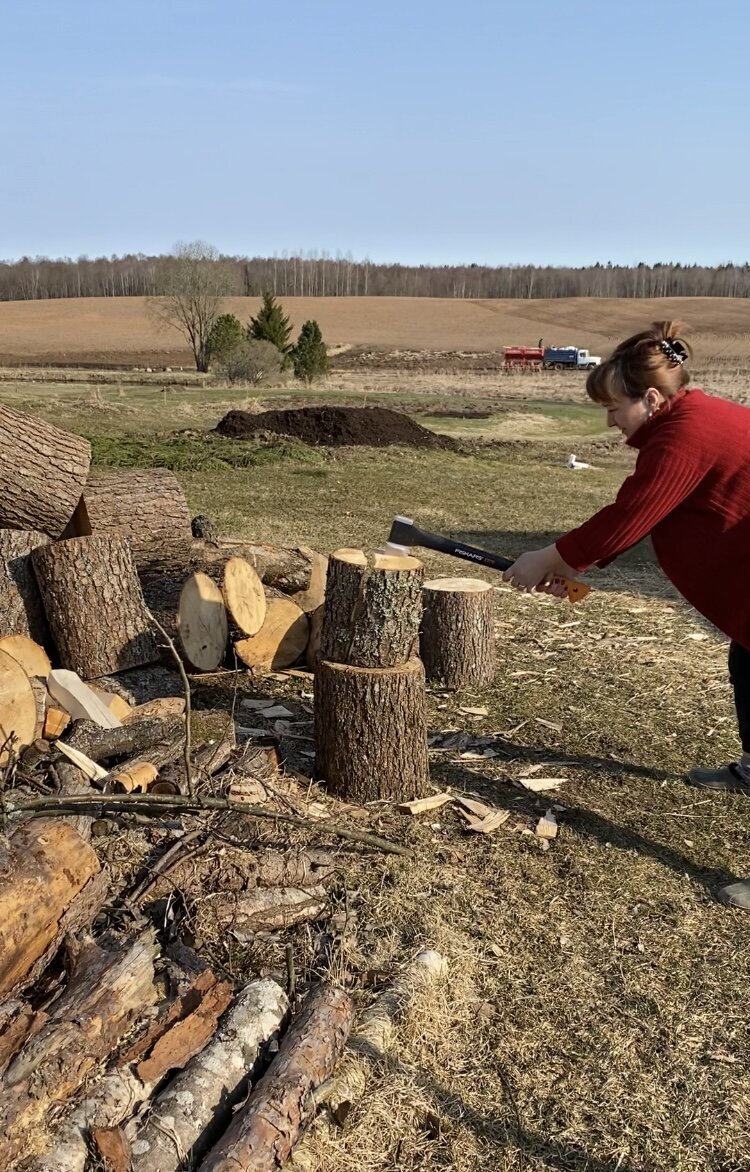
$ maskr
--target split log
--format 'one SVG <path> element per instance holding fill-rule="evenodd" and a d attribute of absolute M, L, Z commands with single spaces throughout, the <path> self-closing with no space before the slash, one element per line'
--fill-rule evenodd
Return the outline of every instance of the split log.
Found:
<path fill-rule="evenodd" d="M 10 838 L 10 859 L 0 874 L 0 994 L 9 994 L 35 979 L 47 964 L 66 934 L 88 926 L 103 904 L 107 889 L 106 876 L 101 872 L 97 856 L 69 822 L 59 819 L 45 819 L 24 824 Z"/>
<path fill-rule="evenodd" d="M 52 741 L 60 738 L 67 728 L 70 723 L 71 718 L 68 712 L 55 704 L 48 703 L 46 707 L 43 731 L 43 737 L 48 740 Z"/>
<path fill-rule="evenodd" d="M 10 655 L 0 650 L 0 767 L 6 764 L 12 756 L 18 756 L 23 748 L 31 744 L 37 736 L 38 728 L 38 706 L 32 685 L 22 666 Z"/>
<path fill-rule="evenodd" d="M 424 571 L 422 563 L 414 557 L 392 557 L 376 553 L 369 559 L 362 550 L 341 549 L 332 554 L 329 560 L 323 625 L 321 654 L 323 659 L 360 667 L 389 668 L 405 663 L 416 650 L 422 611 L 421 590 Z"/>
<path fill-rule="evenodd" d="M 314 550 L 305 548 L 301 551 L 310 556 L 311 564 L 310 582 L 307 589 L 291 595 L 293 601 L 309 616 L 320 606 L 324 603 L 328 568 L 328 558 Z"/>
<path fill-rule="evenodd" d="M 252 637 L 234 643 L 235 652 L 241 662 L 254 671 L 260 672 L 280 669 L 294 665 L 304 653 L 309 639 L 309 624 L 307 616 L 291 599 L 279 596 L 268 598 L 265 620 L 259 632 Z"/>
<path fill-rule="evenodd" d="M 227 648 L 228 630 L 226 610 L 221 591 L 207 575 L 199 572 L 191 575 L 184 584 L 180 596 L 178 612 L 178 630 L 180 643 L 188 664 L 199 671 L 213 671 L 222 663 Z"/>
<path fill-rule="evenodd" d="M 47 1145 L 43 1125 L 54 1105 L 68 1102 L 99 1064 L 110 1056 L 138 1019 L 156 1000 L 154 965 L 158 947 L 150 930 L 130 943 L 113 951 L 105 951 L 89 941 L 76 957 L 75 968 L 65 991 L 51 1009 L 49 1019 L 12 1062 L 5 1076 L 4 1093 L 0 1099 L 0 1167 L 14 1167 L 13 1162 L 22 1152 L 26 1157 L 38 1154 Z"/>
<path fill-rule="evenodd" d="M 420 660 L 414 658 L 405 664 L 394 668 L 368 669 L 320 660 L 315 677 L 315 723 L 316 771 L 334 795 L 348 801 L 363 803 L 373 800 L 408 801 L 428 795 L 428 764 L 424 669 Z"/>
<path fill-rule="evenodd" d="M 223 573 L 221 590 L 227 613 L 241 636 L 255 636 L 261 629 L 265 620 L 267 606 L 265 593 L 259 575 L 245 559 L 238 557 L 232 557 L 226 562 Z"/>
<path fill-rule="evenodd" d="M 426 677 L 450 689 L 484 686 L 493 680 L 495 665 L 494 593 L 490 584 L 476 579 L 458 578 L 443 578 L 425 582 L 423 589 L 424 610 L 420 642 L 420 654 L 425 666 Z"/>
<path fill-rule="evenodd" d="M 125 539 L 116 535 L 100 535 L 70 539 L 39 547 L 32 552 L 32 561 L 63 666 L 76 671 L 86 679 L 152 662 L 159 656 L 130 550 Z"/>
<path fill-rule="evenodd" d="M 91 456 L 91 445 L 82 437 L 60 430 L 38 417 L 17 412 L 4 405 L 0 405 L 0 525 L 4 528 L 39 531 L 57 539 L 62 534 L 82 495 L 88 474 Z"/>
<path fill-rule="evenodd" d="M 94 722 L 102 728 L 107 729 L 119 727 L 120 721 L 103 702 L 93 689 L 83 682 L 76 672 L 63 669 L 54 669 L 48 674 L 47 687 L 50 694 L 64 712 L 74 719 Z"/>
<path fill-rule="evenodd" d="M 192 546 L 191 520 L 186 498 L 174 473 L 166 469 L 114 469 L 98 470 L 89 477 L 84 492 L 85 522 L 79 536 L 103 533 L 125 535 L 129 540 L 135 563 L 139 570 L 150 571 L 173 567 L 183 567 L 187 564 Z"/>
<path fill-rule="evenodd" d="M 316 886 L 309 888 L 283 887 L 259 888 L 219 903 L 213 903 L 212 911 L 238 941 L 245 943 L 251 941 L 257 933 L 277 931 L 295 924 L 311 921 L 319 917 L 326 905 L 326 894 L 324 886 Z"/>
<path fill-rule="evenodd" d="M 49 538 L 42 532 L 7 529 L 0 529 L 0 635 L 25 635 L 45 646 L 49 646 L 51 638 L 38 586 L 31 563 L 30 552 L 38 546 L 48 543 Z"/>
<path fill-rule="evenodd" d="M 353 1003 L 345 992 L 325 983 L 317 986 L 308 996 L 301 1011 L 282 1041 L 279 1052 L 243 1107 L 238 1110 L 227 1132 L 199 1167 L 199 1172 L 269 1172 L 285 1163 L 314 1117 L 314 1092 L 330 1075 L 343 1051 L 353 1019 Z"/>
<path fill-rule="evenodd" d="M 261 979 L 250 983 L 241 991 L 213 1041 L 175 1076 L 150 1106 L 145 1122 L 136 1133 L 131 1144 L 132 1172 L 176 1172 L 183 1164 L 182 1153 L 192 1167 L 231 1117 L 231 1110 L 242 1094 L 248 1081 L 254 1077 L 255 1069 L 266 1045 L 278 1032 L 288 1010 L 288 1002 L 284 992 L 273 980 Z"/>
<path fill-rule="evenodd" d="M 42 680 L 46 680 L 51 670 L 51 662 L 44 647 L 27 636 L 21 635 L 8 635 L 0 639 L 0 650 L 8 654 L 19 663 L 29 677 L 37 677 Z"/>

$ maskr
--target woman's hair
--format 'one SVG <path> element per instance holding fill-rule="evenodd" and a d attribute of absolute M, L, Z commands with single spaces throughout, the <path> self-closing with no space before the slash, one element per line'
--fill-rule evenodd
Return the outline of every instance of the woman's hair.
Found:
<path fill-rule="evenodd" d="M 619 398 L 625 397 L 637 401 L 652 387 L 656 388 L 668 399 L 689 382 L 687 363 L 692 357 L 692 351 L 682 336 L 685 329 L 684 323 L 666 321 L 653 323 L 651 328 L 634 335 L 619 344 L 609 358 L 592 370 L 588 375 L 586 389 L 590 398 L 598 403 L 606 405 Z"/>

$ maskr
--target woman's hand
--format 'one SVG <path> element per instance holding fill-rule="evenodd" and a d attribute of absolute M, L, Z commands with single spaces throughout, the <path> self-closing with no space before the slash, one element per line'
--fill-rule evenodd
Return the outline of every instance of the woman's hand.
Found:
<path fill-rule="evenodd" d="M 503 575 L 504 580 L 510 582 L 516 589 L 547 593 L 557 597 L 566 597 L 566 588 L 559 579 L 575 577 L 575 571 L 564 562 L 553 544 L 547 547 L 522 554 Z"/>

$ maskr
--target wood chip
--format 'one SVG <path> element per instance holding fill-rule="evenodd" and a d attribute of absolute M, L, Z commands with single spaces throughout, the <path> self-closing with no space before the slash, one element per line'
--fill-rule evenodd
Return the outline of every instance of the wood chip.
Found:
<path fill-rule="evenodd" d="M 509 811 L 499 810 L 493 810 L 486 816 L 482 818 L 469 814 L 464 814 L 466 828 L 473 832 L 482 833 L 490 833 L 506 823 L 510 817 Z"/>
<path fill-rule="evenodd" d="M 546 811 L 545 815 L 539 819 L 535 832 L 537 837 L 547 840 L 551 840 L 557 838 L 559 827 L 555 815 L 551 809 Z"/>
<path fill-rule="evenodd" d="M 562 724 L 552 722 L 542 718 L 534 718 L 535 722 L 551 730 L 561 733 L 563 728 Z"/>
<path fill-rule="evenodd" d="M 56 741 L 56 748 L 74 764 L 88 779 L 93 781 L 106 779 L 109 776 L 108 771 L 104 769 L 90 758 L 80 751 L 68 745 L 61 741 Z"/>
<path fill-rule="evenodd" d="M 465 706 L 459 707 L 458 711 L 463 714 L 477 716 L 486 716 L 490 713 L 486 707 L 470 707 Z"/>
<path fill-rule="evenodd" d="M 486 817 L 494 812 L 494 808 L 489 806 L 482 802 L 462 795 L 453 795 L 453 801 L 464 811 L 481 819 Z"/>
<path fill-rule="evenodd" d="M 435 794 L 428 797 L 398 804 L 398 808 L 399 812 L 408 814 L 414 816 L 437 809 L 454 800 L 454 795 L 444 792 L 443 793 Z"/>

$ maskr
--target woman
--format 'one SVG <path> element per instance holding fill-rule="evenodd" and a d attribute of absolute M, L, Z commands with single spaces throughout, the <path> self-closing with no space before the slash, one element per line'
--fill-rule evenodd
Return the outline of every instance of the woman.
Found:
<path fill-rule="evenodd" d="M 687 776 L 690 784 L 750 795 L 750 408 L 708 396 L 702 390 L 690 388 L 687 364 L 691 355 L 678 323 L 663 322 L 624 341 L 587 379 L 587 394 L 606 409 L 608 426 L 618 427 L 638 455 L 635 470 L 622 486 L 615 501 L 550 546 L 521 555 L 504 577 L 519 589 L 561 593 L 552 580 L 555 575 L 572 576 L 593 566 L 604 566 L 650 534 L 660 567 L 681 594 L 730 640 L 729 663 L 743 753 L 738 761 L 717 769 L 697 769 Z M 750 910 L 750 877 L 719 892 L 724 903 Z"/>

